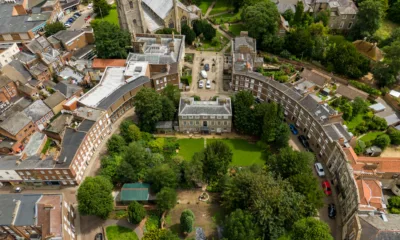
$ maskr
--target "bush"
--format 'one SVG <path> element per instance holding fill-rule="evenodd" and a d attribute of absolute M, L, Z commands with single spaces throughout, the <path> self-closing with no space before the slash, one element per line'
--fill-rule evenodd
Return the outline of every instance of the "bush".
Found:
<path fill-rule="evenodd" d="M 281 57 L 288 59 L 291 57 L 291 53 L 289 51 L 285 50 L 283 50 L 280 54 Z"/>
<path fill-rule="evenodd" d="M 353 86 L 372 95 L 378 96 L 383 94 L 381 92 L 377 89 L 371 87 L 365 84 L 354 80 L 350 80 L 349 83 Z"/>
<path fill-rule="evenodd" d="M 140 223 L 145 216 L 146 216 L 146 212 L 143 206 L 137 202 L 136 201 L 132 201 L 128 207 L 128 221 L 131 223 L 136 224 Z"/>
<path fill-rule="evenodd" d="M 180 222 L 180 226 L 183 233 L 189 233 L 193 231 L 193 226 L 195 218 L 195 217 L 192 211 L 188 209 L 186 209 L 181 213 Z"/>
<path fill-rule="evenodd" d="M 380 135 L 373 141 L 374 145 L 375 145 L 383 149 L 384 149 L 388 146 L 390 145 L 390 138 L 387 134 L 383 134 L 381 135 Z"/>
<path fill-rule="evenodd" d="M 397 145 L 399 145 L 400 143 L 400 131 L 392 127 L 390 127 L 387 131 L 387 133 L 389 136 L 392 144 Z"/>
<path fill-rule="evenodd" d="M 395 214 L 400 214 L 400 196 L 395 196 L 388 199 L 388 206 L 389 204 L 388 208 L 390 213 Z"/>

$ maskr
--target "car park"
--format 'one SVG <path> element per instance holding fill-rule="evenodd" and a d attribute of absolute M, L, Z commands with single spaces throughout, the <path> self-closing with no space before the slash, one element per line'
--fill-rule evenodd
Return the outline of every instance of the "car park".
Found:
<path fill-rule="evenodd" d="M 203 88 L 204 86 L 204 81 L 203 80 L 199 80 L 198 85 L 199 88 Z"/>
<path fill-rule="evenodd" d="M 103 240 L 103 234 L 101 233 L 97 233 L 95 236 L 95 240 Z"/>
<path fill-rule="evenodd" d="M 295 135 L 299 134 L 298 133 L 298 131 L 293 124 L 291 124 L 289 125 L 291 132 Z"/>
<path fill-rule="evenodd" d="M 211 70 L 210 69 L 209 64 L 205 64 L 204 66 L 204 70 L 207 71 Z"/>
<path fill-rule="evenodd" d="M 329 218 L 334 219 L 336 216 L 336 211 L 335 204 L 332 203 L 328 205 L 328 216 Z"/>
<path fill-rule="evenodd" d="M 325 175 L 325 174 L 322 164 L 317 162 L 317 163 L 314 164 L 317 174 L 319 177 L 324 177 Z"/>
<path fill-rule="evenodd" d="M 331 185 L 330 185 L 329 181 L 325 180 L 326 181 L 323 181 L 321 185 L 325 194 L 325 195 L 330 196 L 332 193 Z"/>
<path fill-rule="evenodd" d="M 207 78 L 207 72 L 205 70 L 201 70 L 200 74 L 202 78 Z"/>
<path fill-rule="evenodd" d="M 211 82 L 212 81 L 208 80 L 206 82 L 206 89 L 210 89 L 211 87 Z"/>

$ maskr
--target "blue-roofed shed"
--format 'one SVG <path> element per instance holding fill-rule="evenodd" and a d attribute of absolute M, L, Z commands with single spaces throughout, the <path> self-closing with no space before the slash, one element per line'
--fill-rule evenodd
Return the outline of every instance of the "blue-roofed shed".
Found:
<path fill-rule="evenodd" d="M 151 195 L 150 190 L 150 184 L 146 183 L 126 183 L 128 184 L 124 184 L 121 190 L 120 200 L 123 202 L 138 201 L 145 201 L 154 200 L 155 198 Z"/>

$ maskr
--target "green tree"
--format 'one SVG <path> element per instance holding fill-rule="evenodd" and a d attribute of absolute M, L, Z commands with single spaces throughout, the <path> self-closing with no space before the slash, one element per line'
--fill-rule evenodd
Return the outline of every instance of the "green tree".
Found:
<path fill-rule="evenodd" d="M 385 53 L 385 57 L 383 61 L 377 64 L 373 71 L 374 75 L 378 82 L 379 86 L 383 87 L 392 85 L 396 82 L 396 78 L 400 72 L 400 40 L 392 42 L 389 46 L 384 47 L 383 50 Z"/>
<path fill-rule="evenodd" d="M 135 201 L 133 201 L 129 204 L 128 209 L 128 218 L 129 222 L 134 224 L 138 224 L 143 220 L 146 215 L 146 211 L 143 206 L 139 203 Z"/>
<path fill-rule="evenodd" d="M 195 20 L 193 24 L 193 30 L 196 34 L 196 36 L 198 36 L 204 32 L 204 26 L 208 23 L 204 20 Z"/>
<path fill-rule="evenodd" d="M 212 40 L 216 35 L 216 30 L 212 25 L 207 22 L 206 22 L 203 27 L 204 27 L 203 31 L 203 35 L 206 40 L 211 41 L 212 41 Z"/>
<path fill-rule="evenodd" d="M 134 103 L 135 111 L 138 116 L 139 120 L 140 129 L 147 132 L 151 132 L 155 130 L 155 125 L 162 117 L 162 107 L 163 107 L 160 95 L 153 89 L 149 88 L 143 88 L 136 94 Z"/>
<path fill-rule="evenodd" d="M 278 130 L 279 134 L 276 137 L 274 142 L 274 146 L 278 149 L 287 147 L 289 143 L 290 135 L 290 130 L 288 125 L 284 123 L 281 123 L 278 128 Z"/>
<path fill-rule="evenodd" d="M 302 1 L 298 1 L 297 6 L 296 4 L 296 9 L 293 21 L 294 25 L 298 25 L 298 26 L 302 25 L 303 18 L 304 12 L 304 6 Z"/>
<path fill-rule="evenodd" d="M 389 129 L 388 127 L 387 134 L 389 135 L 391 144 L 398 145 L 400 145 L 400 131 L 392 127 L 390 127 Z"/>
<path fill-rule="evenodd" d="M 251 134 L 253 131 L 255 123 L 254 124 L 253 118 L 253 114 L 252 107 L 254 104 L 254 98 L 251 92 L 249 91 L 238 91 L 240 92 L 236 93 L 233 99 L 233 123 L 237 132 L 244 134 Z M 262 114 L 263 118 L 264 114 Z"/>
<path fill-rule="evenodd" d="M 350 103 L 346 103 L 340 106 L 340 110 L 343 112 L 343 116 L 342 116 L 344 120 L 348 121 L 352 119 L 353 115 L 353 108 L 351 104 Z"/>
<path fill-rule="evenodd" d="M 307 202 L 312 205 L 314 209 L 319 209 L 323 207 L 323 202 L 324 194 L 321 190 L 320 187 L 319 182 L 311 173 L 310 175 L 310 171 L 306 171 L 305 173 L 299 173 L 295 175 L 289 177 L 288 180 L 292 185 L 295 191 L 305 196 Z"/>
<path fill-rule="evenodd" d="M 250 36 L 260 41 L 261 42 L 264 35 L 273 35 L 277 33 L 278 29 L 278 24 L 280 16 L 278 11 L 276 5 L 270 1 L 261 1 L 251 5 L 247 6 L 243 8 L 242 15 L 242 20 L 245 25 L 245 27 L 248 31 Z"/>
<path fill-rule="evenodd" d="M 390 213 L 395 214 L 400 214 L 400 196 L 393 196 L 388 199 L 388 208 Z"/>
<path fill-rule="evenodd" d="M 108 179 L 101 176 L 97 176 L 95 177 L 86 177 L 79 187 L 77 195 L 78 207 L 79 213 L 82 215 L 94 215 L 99 217 L 105 220 L 114 207 L 113 204 L 113 198 L 111 194 L 113 187 L 111 183 Z"/>
<path fill-rule="evenodd" d="M 351 31 L 351 35 L 356 39 L 361 39 L 365 37 L 369 37 L 373 35 L 379 28 L 382 22 L 385 15 L 384 8 L 381 0 L 365 0 L 358 5 L 357 20 L 354 26 Z"/>
<path fill-rule="evenodd" d="M 180 96 L 180 91 L 178 87 L 171 84 L 167 84 L 167 86 L 162 90 L 161 94 L 166 97 L 173 102 L 176 108 L 179 106 Z"/>
<path fill-rule="evenodd" d="M 276 140 L 277 136 L 281 133 L 277 132 L 280 130 L 279 128 L 282 122 L 283 116 L 280 116 L 280 107 L 277 103 L 273 102 L 266 104 L 266 110 L 264 116 L 263 123 L 263 127 L 262 131 L 261 140 L 266 143 L 272 143 Z"/>
<path fill-rule="evenodd" d="M 148 174 L 147 181 L 151 183 L 151 187 L 154 192 L 159 192 L 162 188 L 166 187 L 171 188 L 176 188 L 178 181 L 178 177 L 176 172 L 167 164 L 163 164 L 151 169 Z"/>
<path fill-rule="evenodd" d="M 181 31 L 183 36 L 184 34 L 185 36 L 185 40 L 186 44 L 191 45 L 192 45 L 192 44 L 196 37 L 196 33 L 187 25 L 185 25 L 187 24 L 183 25 Z"/>
<path fill-rule="evenodd" d="M 359 114 L 363 114 L 368 108 L 368 102 L 367 102 L 363 99 L 360 97 L 356 97 L 351 104 L 353 111 L 353 116 L 355 116 Z"/>
<path fill-rule="evenodd" d="M 180 224 L 181 230 L 183 233 L 190 233 L 193 231 L 193 227 L 195 219 L 194 213 L 189 209 L 185 209 L 181 214 L 180 220 Z"/>
<path fill-rule="evenodd" d="M 225 143 L 221 141 L 215 141 L 208 144 L 204 151 L 204 156 L 202 160 L 203 162 L 203 175 L 208 181 L 212 181 L 217 180 L 227 173 L 228 167 L 232 160 L 232 155 L 233 157 L 232 151 L 229 146 Z"/>
<path fill-rule="evenodd" d="M 67 29 L 66 28 L 62 22 L 60 22 L 56 21 L 56 22 L 48 24 L 47 23 L 44 29 L 45 31 L 45 36 L 48 37 L 55 34 L 60 31 L 63 30 Z"/>
<path fill-rule="evenodd" d="M 315 17 L 315 22 L 322 22 L 324 26 L 326 26 L 327 27 L 329 23 L 330 13 L 330 11 L 328 10 L 323 10 L 319 12 L 318 11 L 316 18 Z"/>
<path fill-rule="evenodd" d="M 309 218 L 304 218 L 294 223 L 292 231 L 290 235 L 290 240 L 312 240 L 316 239 L 323 240 L 333 240 L 333 238 L 330 233 L 330 229 L 327 223 L 323 222 L 312 217 L 307 217 Z"/>
<path fill-rule="evenodd" d="M 202 182 L 203 180 L 203 163 L 204 153 L 202 152 L 196 152 L 189 163 L 189 161 L 184 161 L 184 165 L 183 169 L 184 173 L 184 177 L 187 183 L 190 184 L 197 184 Z"/>
<path fill-rule="evenodd" d="M 131 124 L 128 128 L 126 133 L 123 133 L 127 142 L 130 142 L 137 141 L 141 140 L 142 135 L 140 129 L 135 124 Z"/>
<path fill-rule="evenodd" d="M 383 149 L 384 149 L 388 146 L 390 145 L 391 141 L 390 142 L 390 137 L 386 134 L 383 134 L 379 135 L 374 141 L 373 139 L 373 144 Z"/>
<path fill-rule="evenodd" d="M 294 19 L 294 15 L 295 15 L 292 9 L 289 9 L 285 11 L 282 15 L 285 19 L 285 20 L 289 22 L 290 25 L 292 25 Z"/>
<path fill-rule="evenodd" d="M 114 134 L 107 142 L 107 150 L 109 154 L 118 154 L 122 152 L 125 148 L 126 147 L 126 143 L 123 137 L 119 135 Z"/>
<path fill-rule="evenodd" d="M 177 235 L 173 233 L 168 229 L 152 229 L 154 230 L 147 231 L 145 232 L 143 237 L 142 240 L 180 240 L 180 239 Z"/>
<path fill-rule="evenodd" d="M 162 115 L 161 120 L 166 121 L 172 121 L 174 117 L 176 110 L 174 103 L 169 98 L 165 96 L 161 96 L 162 110 Z"/>
<path fill-rule="evenodd" d="M 107 2 L 106 0 L 93 0 L 93 10 L 96 15 L 102 17 L 102 18 L 108 15 L 111 8 L 111 7 Z"/>
<path fill-rule="evenodd" d="M 261 239 L 260 230 L 258 226 L 255 222 L 255 220 L 253 216 L 250 212 L 241 210 L 242 209 L 237 209 L 228 216 L 224 224 L 224 230 L 223 234 L 225 239 L 233 240 L 252 239 Z"/>
<path fill-rule="evenodd" d="M 172 209 L 176 204 L 177 200 L 177 194 L 175 190 L 170 188 L 163 188 L 156 196 L 157 208 L 162 212 Z"/>
<path fill-rule="evenodd" d="M 116 154 L 109 156 L 111 155 L 104 156 L 101 160 L 101 162 L 100 175 L 106 177 L 111 180 L 114 184 L 119 182 L 120 180 L 118 171 L 121 164 L 123 160 L 122 156 L 117 154 Z"/>
<path fill-rule="evenodd" d="M 131 45 L 131 39 L 130 35 L 128 31 L 122 30 L 117 25 L 110 23 L 106 21 L 93 21 L 91 24 L 93 28 L 95 37 L 95 47 L 97 57 L 105 59 L 114 58 L 124 59 L 128 56 L 127 47 Z M 102 0 L 100 1 L 106 1 Z"/>
<path fill-rule="evenodd" d="M 388 11 L 388 18 L 392 21 L 399 24 L 400 22 L 400 0 L 395 0 L 393 4 L 391 6 Z"/>
<path fill-rule="evenodd" d="M 175 34 L 180 34 L 175 30 L 177 29 L 169 28 L 162 28 L 164 29 L 160 29 L 156 31 L 156 34 L 170 34 L 174 33 Z"/>

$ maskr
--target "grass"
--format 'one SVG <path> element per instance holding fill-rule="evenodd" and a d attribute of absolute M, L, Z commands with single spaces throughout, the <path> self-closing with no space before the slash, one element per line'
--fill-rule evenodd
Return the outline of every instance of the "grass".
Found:
<path fill-rule="evenodd" d="M 110 226 L 106 228 L 106 233 L 108 240 L 137 240 L 139 239 L 134 231 L 131 230 L 131 229 L 119 226 Z"/>
<path fill-rule="evenodd" d="M 202 0 L 198 6 L 201 10 L 203 14 L 207 14 L 206 13 L 209 7 L 213 1 L 214 0 Z"/>
<path fill-rule="evenodd" d="M 160 220 L 159 216 L 156 215 L 152 213 L 150 213 L 147 220 L 145 224 L 145 231 L 149 231 L 159 229 L 160 225 Z"/>
<path fill-rule="evenodd" d="M 101 20 L 106 21 L 115 24 L 118 26 L 119 26 L 118 13 L 117 9 L 115 4 L 113 4 L 111 10 L 110 8 L 109 14 L 102 19 L 101 16 L 96 16 L 96 20 L 103 21 Z"/>
<path fill-rule="evenodd" d="M 178 155 L 182 156 L 185 160 L 191 160 L 194 154 L 194 153 L 202 151 L 204 148 L 204 139 L 200 138 L 202 139 L 178 139 L 177 141 L 179 144 L 180 148 L 179 153 Z"/>
<path fill-rule="evenodd" d="M 222 141 L 228 145 L 232 149 L 233 155 L 231 166 L 249 166 L 255 164 L 264 164 L 264 160 L 262 158 L 262 149 L 255 144 L 249 143 L 248 141 L 241 139 L 207 139 L 207 144 L 218 140 Z M 204 138 L 200 139 L 179 139 L 177 140 L 180 146 L 180 150 L 178 155 L 182 156 L 186 160 L 191 160 L 194 154 L 203 150 L 204 148 Z"/>
<path fill-rule="evenodd" d="M 378 30 L 376 31 L 375 35 L 382 39 L 384 39 L 388 38 L 391 34 L 394 28 L 399 27 L 399 25 L 394 23 L 389 20 L 385 19 Z"/>
<path fill-rule="evenodd" d="M 372 131 L 374 132 L 370 132 L 366 133 L 363 137 L 362 136 L 360 140 L 364 141 L 365 142 L 371 142 L 376 139 L 379 135 L 383 134 L 385 132 L 376 131 Z"/>
<path fill-rule="evenodd" d="M 211 20 L 214 20 L 216 24 L 228 23 L 232 23 L 237 22 L 241 20 L 241 11 L 236 12 L 238 13 L 226 13 L 215 17 Z"/>
<path fill-rule="evenodd" d="M 245 31 L 245 27 L 244 24 L 236 24 L 229 26 L 229 31 L 233 33 L 235 36 L 239 36 L 241 31 Z"/>
<path fill-rule="evenodd" d="M 353 117 L 351 121 L 345 121 L 345 124 L 351 132 L 354 132 L 354 130 L 359 124 L 363 122 L 363 116 L 365 116 L 365 114 L 359 114 L 354 117 Z"/>
<path fill-rule="evenodd" d="M 228 43 L 228 39 L 218 31 L 216 31 L 216 37 L 217 37 L 219 41 L 222 36 L 222 44 L 221 44 L 220 40 L 216 46 L 212 45 L 212 41 L 204 40 L 202 42 L 202 46 L 197 48 L 196 50 L 201 51 L 218 51 L 222 50 L 223 47 Z"/>
<path fill-rule="evenodd" d="M 47 139 L 45 144 L 41 152 L 42 154 L 46 154 L 47 152 L 50 147 L 52 140 L 51 139 Z"/>
<path fill-rule="evenodd" d="M 211 11 L 209 15 L 212 15 L 220 13 L 234 10 L 234 8 L 231 2 L 231 0 L 216 0 L 216 3 Z"/>

